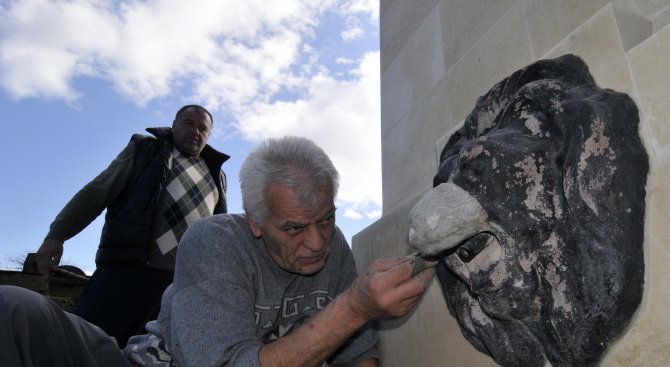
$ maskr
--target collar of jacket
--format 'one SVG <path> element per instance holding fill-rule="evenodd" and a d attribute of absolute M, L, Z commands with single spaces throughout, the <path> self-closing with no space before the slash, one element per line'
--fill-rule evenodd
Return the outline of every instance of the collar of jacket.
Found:
<path fill-rule="evenodd" d="M 201 153 L 201 157 L 203 157 L 206 161 L 218 166 L 219 168 L 226 161 L 231 157 L 215 149 L 208 144 L 206 144 Z M 153 135 L 160 141 L 166 140 L 172 142 L 172 128 L 168 127 L 152 127 L 144 129 Z"/>

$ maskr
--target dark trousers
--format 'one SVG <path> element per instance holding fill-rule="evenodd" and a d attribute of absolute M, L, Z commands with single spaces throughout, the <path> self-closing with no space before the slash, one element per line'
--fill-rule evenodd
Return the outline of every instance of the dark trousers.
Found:
<path fill-rule="evenodd" d="M 163 292 L 173 279 L 173 272 L 135 265 L 105 265 L 97 268 L 90 280 L 83 290 L 78 301 L 71 312 L 98 326 L 108 334 L 116 338 L 120 348 L 125 347 L 128 339 L 134 335 L 145 333 L 144 326 L 148 321 L 155 320 L 160 310 L 160 303 Z"/>
<path fill-rule="evenodd" d="M 130 367 L 131 365 L 117 346 L 115 341 L 99 328 L 72 314 L 65 312 L 54 302 L 39 294 L 24 288 L 0 285 L 0 366 L 23 367 L 81 366 L 94 367 Z"/>

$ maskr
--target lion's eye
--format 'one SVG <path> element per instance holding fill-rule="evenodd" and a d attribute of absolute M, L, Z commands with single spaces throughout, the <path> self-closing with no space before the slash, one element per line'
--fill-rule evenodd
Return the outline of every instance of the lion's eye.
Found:
<path fill-rule="evenodd" d="M 488 176 L 489 168 L 487 164 L 484 160 L 479 158 L 469 159 L 463 159 L 463 157 L 460 161 L 459 170 L 459 174 L 471 182 L 480 182 Z"/>
<path fill-rule="evenodd" d="M 482 232 L 474 236 L 463 244 L 458 250 L 458 255 L 461 260 L 466 263 L 471 261 L 475 257 L 491 243 L 495 240 L 494 236 L 490 233 L 486 232 Z"/>

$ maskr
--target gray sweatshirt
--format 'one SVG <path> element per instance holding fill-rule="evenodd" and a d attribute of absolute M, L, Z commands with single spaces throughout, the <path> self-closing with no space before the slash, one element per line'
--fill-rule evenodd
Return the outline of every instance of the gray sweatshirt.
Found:
<path fill-rule="evenodd" d="M 337 295 L 346 290 L 356 276 L 356 269 L 352 253 L 340 229 L 335 228 L 331 244 L 331 252 L 322 270 L 314 275 L 307 276 L 286 272 L 273 261 L 262 240 L 254 238 L 244 216 L 222 214 L 199 220 L 188 229 L 181 240 L 173 284 L 165 291 L 158 320 L 147 324 L 148 335 L 131 338 L 125 353 L 136 358 L 153 347 L 157 365 L 173 365 L 159 363 L 160 357 L 155 348 L 168 350 L 175 366 L 259 366 L 259 352 L 262 345 L 288 334 L 322 309 Z M 351 365 L 365 358 L 379 356 L 375 346 L 379 338 L 369 322 L 331 357 L 328 363 L 334 366 Z"/>

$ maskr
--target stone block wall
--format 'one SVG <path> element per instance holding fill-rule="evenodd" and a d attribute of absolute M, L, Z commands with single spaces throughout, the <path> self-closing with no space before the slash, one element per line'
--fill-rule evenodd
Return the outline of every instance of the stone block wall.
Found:
<path fill-rule="evenodd" d="M 647 212 L 645 220 L 645 287 L 643 301 L 627 332 L 612 344 L 601 362 L 601 366 L 664 366 L 670 363 L 670 275 L 670 265 L 670 61 L 670 0 L 386 0 L 381 0 L 381 67 L 383 210 L 382 218 L 355 236 L 352 244 L 359 267 L 363 268 L 375 259 L 408 253 L 408 211 L 432 185 L 432 178 L 437 168 L 437 158 L 449 134 L 473 108 L 477 99 L 496 83 L 516 70 L 539 59 L 556 57 L 566 53 L 576 54 L 586 62 L 599 86 L 627 93 L 635 100 L 640 111 L 640 133 L 649 156 L 650 170 L 647 187 Z M 492 359 L 476 350 L 465 340 L 455 319 L 449 315 L 439 286 L 435 280 L 415 311 L 403 319 L 378 323 L 384 366 L 495 366 Z"/>

